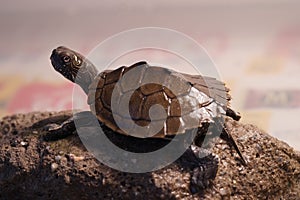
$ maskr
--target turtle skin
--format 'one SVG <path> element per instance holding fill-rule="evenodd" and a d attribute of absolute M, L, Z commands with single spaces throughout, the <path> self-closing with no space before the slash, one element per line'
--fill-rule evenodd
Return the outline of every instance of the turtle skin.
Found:
<path fill-rule="evenodd" d="M 183 155 L 176 161 L 186 167 L 185 163 L 189 163 L 191 174 L 191 192 L 194 193 L 207 187 L 215 177 L 218 169 L 218 158 L 210 154 L 203 158 L 198 154 L 204 150 L 200 147 L 207 132 L 216 132 L 221 133 L 220 137 L 233 146 L 241 158 L 242 164 L 246 163 L 235 141 L 225 127 L 223 121 L 226 115 L 236 120 L 240 120 L 240 115 L 229 107 L 229 103 L 231 99 L 228 89 L 223 82 L 219 81 L 214 78 L 196 75 L 183 74 L 166 68 L 150 66 L 144 61 L 136 63 L 129 67 L 124 66 L 114 70 L 107 70 L 99 74 L 91 62 L 78 53 L 65 47 L 59 47 L 52 52 L 51 61 L 54 68 L 68 79 L 79 84 L 88 96 L 88 102 L 91 110 L 78 113 L 66 120 L 54 124 L 52 119 L 47 127 L 48 132 L 45 136 L 44 140 L 55 140 L 63 138 L 76 132 L 74 120 L 81 121 L 84 127 L 92 128 L 93 124 L 89 124 L 91 117 L 97 117 L 107 137 L 116 145 L 128 151 L 137 152 L 150 152 L 165 146 L 176 134 L 189 139 L 193 137 L 194 141 Z M 151 115 L 150 110 L 152 106 L 157 104 L 161 105 L 164 115 Z M 197 130 L 197 135 L 189 136 L 190 130 Z M 162 124 L 154 134 L 152 128 Z M 137 126 L 147 128 L 139 132 Z M 116 94 L 121 98 L 111 98 Z M 214 127 L 208 131 L 210 123 Z M 127 104 L 128 112 L 124 112 L 124 110 Z M 123 96 L 128 101 L 122 101 Z M 76 77 L 79 77 L 79 81 L 75 81 Z M 122 129 L 117 122 L 121 123 Z"/>

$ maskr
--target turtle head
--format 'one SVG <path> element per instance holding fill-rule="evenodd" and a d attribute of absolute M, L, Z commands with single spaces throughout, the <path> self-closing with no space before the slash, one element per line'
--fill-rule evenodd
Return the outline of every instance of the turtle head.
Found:
<path fill-rule="evenodd" d="M 60 73 L 66 78 L 75 83 L 79 84 L 86 93 L 88 93 L 88 88 L 97 74 L 98 74 L 98 72 L 94 65 L 82 55 L 66 47 L 60 46 L 52 51 L 51 57 L 50 57 L 52 65 L 53 65 L 54 69 Z"/>

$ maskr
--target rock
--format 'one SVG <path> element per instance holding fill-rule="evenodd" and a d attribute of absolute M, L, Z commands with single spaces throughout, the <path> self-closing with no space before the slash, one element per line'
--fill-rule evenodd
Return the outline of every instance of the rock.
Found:
<path fill-rule="evenodd" d="M 57 170 L 58 166 L 58 164 L 56 163 L 52 163 L 51 166 L 51 171 L 54 172 Z"/>
<path fill-rule="evenodd" d="M 55 156 L 55 160 L 58 164 L 60 162 L 61 158 L 61 156 L 57 155 L 59 156 Z"/>
<path fill-rule="evenodd" d="M 210 187 L 193 195 L 189 188 L 191 171 L 184 169 L 175 163 L 154 172 L 141 174 L 124 173 L 110 168 L 97 161 L 83 146 L 78 136 L 74 135 L 57 141 L 47 142 L 41 137 L 45 131 L 28 128 L 37 122 L 43 126 L 43 120 L 51 116 L 61 120 L 68 118 L 72 112 L 35 112 L 37 113 L 20 114 L 4 117 L 0 122 L 0 199 L 126 199 L 261 199 L 300 199 L 300 153 L 283 142 L 276 139 L 252 125 L 244 124 L 228 119 L 226 123 L 237 142 L 243 154 L 250 163 L 246 166 L 242 165 L 236 152 L 227 145 L 223 140 L 218 139 L 212 151 L 219 157 L 219 166 L 217 175 Z"/>

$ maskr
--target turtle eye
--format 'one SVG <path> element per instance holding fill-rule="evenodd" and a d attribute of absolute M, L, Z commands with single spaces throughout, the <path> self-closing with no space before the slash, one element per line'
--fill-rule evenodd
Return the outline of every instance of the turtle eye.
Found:
<path fill-rule="evenodd" d="M 70 62 L 70 57 L 68 56 L 64 56 L 63 59 L 64 62 L 66 63 Z"/>

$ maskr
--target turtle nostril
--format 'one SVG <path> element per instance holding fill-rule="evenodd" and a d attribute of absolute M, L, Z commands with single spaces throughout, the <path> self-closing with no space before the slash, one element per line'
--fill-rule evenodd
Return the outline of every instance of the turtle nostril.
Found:
<path fill-rule="evenodd" d="M 55 48 L 52 52 L 52 55 L 56 54 L 56 50 Z"/>
<path fill-rule="evenodd" d="M 50 58 L 52 61 L 57 59 L 57 51 L 55 48 L 52 52 L 51 56 L 50 57 Z"/>

